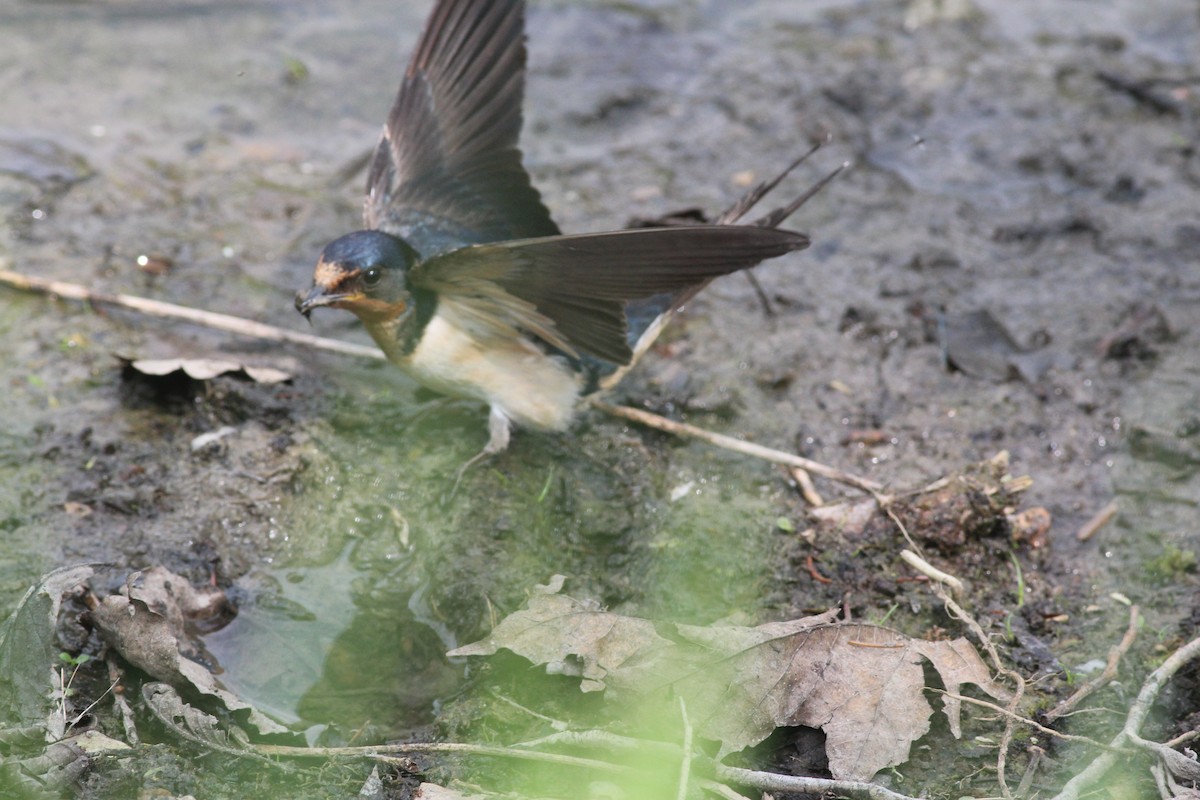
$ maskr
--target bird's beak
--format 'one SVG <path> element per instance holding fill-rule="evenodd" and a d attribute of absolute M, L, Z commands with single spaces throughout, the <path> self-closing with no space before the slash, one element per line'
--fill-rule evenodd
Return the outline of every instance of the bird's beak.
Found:
<path fill-rule="evenodd" d="M 315 308 L 332 306 L 336 307 L 343 306 L 362 297 L 359 293 L 328 292 L 326 288 L 319 284 L 315 284 L 306 292 L 298 292 L 295 299 L 295 309 L 307 318 Z"/>

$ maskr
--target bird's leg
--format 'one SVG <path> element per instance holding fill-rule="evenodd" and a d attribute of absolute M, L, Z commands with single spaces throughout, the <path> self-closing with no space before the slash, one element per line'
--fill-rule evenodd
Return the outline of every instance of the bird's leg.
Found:
<path fill-rule="evenodd" d="M 491 406 L 488 420 L 489 440 L 482 450 L 463 464 L 457 471 L 453 487 L 450 494 L 454 495 L 463 476 L 468 469 L 483 459 L 503 452 L 509 446 L 511 435 L 511 422 L 506 414 L 496 406 Z"/>

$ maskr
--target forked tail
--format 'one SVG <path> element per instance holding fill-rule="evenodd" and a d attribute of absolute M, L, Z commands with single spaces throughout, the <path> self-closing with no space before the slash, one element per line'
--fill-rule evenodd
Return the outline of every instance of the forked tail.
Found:
<path fill-rule="evenodd" d="M 628 303 L 625 308 L 629 326 L 629 340 L 633 355 L 628 365 L 596 370 L 594 384 L 595 391 L 608 391 L 616 385 L 653 344 L 679 308 L 706 286 L 706 281 L 674 294 L 659 295 Z M 695 215 L 693 224 L 735 225 L 795 169 L 830 141 L 826 138 L 789 164 L 785 169 L 771 179 L 755 185 L 727 209 L 712 221 L 705 220 L 702 215 Z M 849 166 L 851 162 L 844 162 L 788 204 L 774 209 L 751 223 L 740 223 L 767 228 L 777 228 Z M 671 224 L 689 224 L 677 221 Z"/>

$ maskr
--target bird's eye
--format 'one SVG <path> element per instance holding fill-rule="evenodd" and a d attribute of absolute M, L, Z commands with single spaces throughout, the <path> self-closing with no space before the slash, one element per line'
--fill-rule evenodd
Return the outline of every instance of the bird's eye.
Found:
<path fill-rule="evenodd" d="M 379 267 L 371 267 L 365 271 L 363 278 L 365 284 L 368 288 L 372 288 L 378 285 L 383 275 L 382 269 Z"/>

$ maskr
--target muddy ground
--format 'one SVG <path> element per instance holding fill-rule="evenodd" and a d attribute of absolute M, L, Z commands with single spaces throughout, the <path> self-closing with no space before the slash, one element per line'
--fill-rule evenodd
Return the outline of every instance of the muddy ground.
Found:
<path fill-rule="evenodd" d="M 618 393 L 616 399 L 841 467 L 895 487 L 912 487 L 1007 450 L 1013 474 L 1032 477 L 1023 507 L 1045 507 L 1054 521 L 1043 540 L 1013 542 L 1007 530 L 930 549 L 940 565 L 971 579 L 971 607 L 1045 698 L 1064 693 L 1121 636 L 1131 600 L 1145 610 L 1145 626 L 1100 717 L 1075 729 L 1110 736 L 1146 672 L 1195 631 L 1200 483 L 1200 158 L 1198 147 L 1200 13 L 1192 2 L 797 2 L 793 0 L 580 2 L 532 2 L 524 151 L 535 182 L 564 231 L 591 231 L 693 205 L 717 210 L 827 134 L 833 142 L 778 191 L 781 203 L 847 159 L 853 166 L 790 222 L 813 237 L 812 248 L 757 269 L 770 314 L 742 275 L 720 280 L 695 301 Z M 523 434 L 446 501 L 450 474 L 486 441 L 484 409 L 424 393 L 390 367 L 0 289 L 0 384 L 6 389 L 0 444 L 0 605 L 7 609 L 39 574 L 66 563 L 105 562 L 93 590 L 113 591 L 131 571 L 157 564 L 227 589 L 241 613 L 205 642 L 232 687 L 317 741 L 470 733 L 473 718 L 462 666 L 441 654 L 484 633 L 555 572 L 569 576 L 568 591 L 627 614 L 697 623 L 782 619 L 837 605 L 918 636 L 963 632 L 897 557 L 899 538 L 804 540 L 806 505 L 778 468 L 588 412 L 567 436 Z M 11 3 L 0 9 L 0 255 L 18 271 L 307 329 L 291 305 L 323 243 L 357 226 L 362 176 L 356 164 L 373 143 L 428 2 L 131 2 Z M 994 722 L 978 721 L 965 745 L 937 729 L 889 783 L 901 792 L 941 797 L 994 794 Z M 100 769 L 70 790 L 88 797 L 241 796 L 250 788 L 192 750 L 155 748 L 157 765 Z M 290 383 L 265 386 L 240 379 L 145 381 L 118 358 L 216 355 L 292 371 Z M 1046 795 L 1095 751 L 1038 743 L 1052 754 L 1032 785 Z M 1164 703 L 1152 734 L 1167 739 L 1186 729 L 1198 695 L 1184 683 Z M 354 794 L 366 770 L 331 768 L 313 797 Z M 366 341 L 348 314 L 313 317 L 319 334 Z M 1143 761 L 1107 789 L 1126 798 L 1153 792 Z M 1115 498 L 1119 515 L 1082 544 L 1075 531 Z M 1023 739 L 1011 757 L 1016 782 L 1036 747 Z M 64 649 L 100 650 L 84 629 Z M 262 776 L 256 796 L 290 795 Z M 787 742 L 764 763 L 787 763 Z M 981 320 L 986 310 L 1012 341 Z"/>

